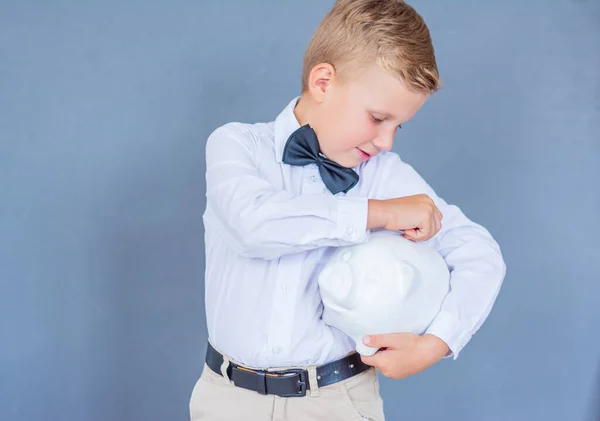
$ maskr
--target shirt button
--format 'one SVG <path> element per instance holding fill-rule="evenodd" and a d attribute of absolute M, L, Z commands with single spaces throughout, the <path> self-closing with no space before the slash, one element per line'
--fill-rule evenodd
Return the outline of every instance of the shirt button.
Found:
<path fill-rule="evenodd" d="M 354 227 L 350 227 L 347 231 L 347 234 L 352 237 L 353 236 L 356 234 L 356 231 Z"/>
<path fill-rule="evenodd" d="M 317 181 L 317 177 L 315 175 L 311 175 L 310 178 L 311 181 L 315 182 Z"/>
<path fill-rule="evenodd" d="M 272 349 L 272 353 L 276 355 L 279 355 L 281 351 L 282 350 L 278 347 L 273 347 Z"/>

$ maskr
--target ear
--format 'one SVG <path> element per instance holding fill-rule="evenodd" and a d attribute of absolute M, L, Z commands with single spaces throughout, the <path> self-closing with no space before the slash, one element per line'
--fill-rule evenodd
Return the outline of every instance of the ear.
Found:
<path fill-rule="evenodd" d="M 335 68 L 330 63 L 320 63 L 313 67 L 309 75 L 308 84 L 308 89 L 315 102 L 322 103 L 326 95 L 331 86 L 332 81 L 335 76 L 336 72 Z"/>

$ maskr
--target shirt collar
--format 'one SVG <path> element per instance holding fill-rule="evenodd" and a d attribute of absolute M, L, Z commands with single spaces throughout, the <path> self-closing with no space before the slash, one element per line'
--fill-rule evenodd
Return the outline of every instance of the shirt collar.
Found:
<path fill-rule="evenodd" d="M 274 127 L 275 156 L 277 163 L 281 163 L 284 147 L 290 135 L 300 127 L 300 125 L 294 113 L 294 109 L 300 97 L 298 96 L 293 99 L 280 113 L 275 120 Z"/>

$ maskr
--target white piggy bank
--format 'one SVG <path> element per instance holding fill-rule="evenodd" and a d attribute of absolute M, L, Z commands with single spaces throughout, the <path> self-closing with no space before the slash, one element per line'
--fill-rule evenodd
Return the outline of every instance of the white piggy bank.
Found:
<path fill-rule="evenodd" d="M 369 241 L 358 245 L 339 247 L 331 256 L 318 277 L 318 281 L 324 306 L 323 319 L 328 325 L 333 326 L 350 336 L 356 343 L 356 351 L 363 355 L 373 355 L 378 349 L 363 345 L 362 338 L 367 334 L 410 332 L 422 334 L 440 310 L 441 304 L 449 289 L 449 270 L 443 258 L 434 250 L 422 244 L 413 242 L 402 237 L 400 233 L 384 230 L 371 233 Z"/>

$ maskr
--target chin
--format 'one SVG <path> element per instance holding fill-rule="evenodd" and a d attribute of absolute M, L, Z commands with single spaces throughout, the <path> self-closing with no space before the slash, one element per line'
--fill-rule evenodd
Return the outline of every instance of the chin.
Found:
<path fill-rule="evenodd" d="M 348 168 L 355 168 L 362 164 L 362 163 L 366 161 L 356 160 L 352 160 L 354 161 L 347 160 L 347 162 L 341 163 L 342 166 Z"/>
<path fill-rule="evenodd" d="M 330 159 L 336 162 L 340 165 L 346 168 L 353 168 L 358 167 L 361 163 L 365 162 L 367 162 L 362 160 L 360 156 L 355 156 L 355 154 L 346 154 L 338 159 L 334 157 Z"/>

